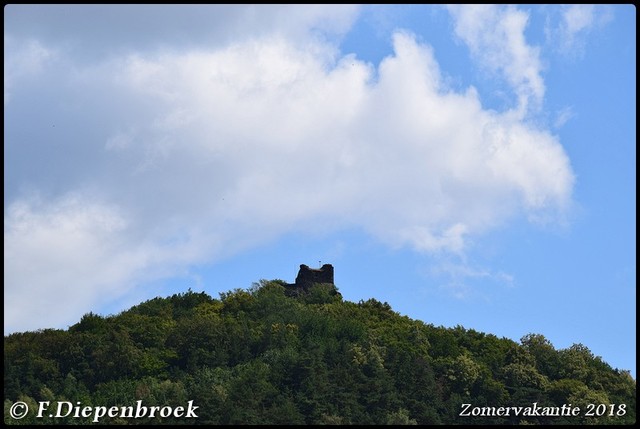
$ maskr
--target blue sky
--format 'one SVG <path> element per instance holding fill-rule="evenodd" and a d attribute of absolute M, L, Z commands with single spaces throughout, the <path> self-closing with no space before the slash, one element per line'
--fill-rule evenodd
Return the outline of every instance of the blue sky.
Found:
<path fill-rule="evenodd" d="M 11 5 L 4 8 L 4 263 L 5 333 L 51 327 L 65 328 L 90 311 L 111 315 L 143 300 L 187 290 L 203 290 L 214 295 L 264 279 L 294 280 L 299 264 L 333 263 L 337 286 L 348 301 L 373 298 L 388 302 L 399 313 L 437 325 L 462 326 L 518 340 L 527 333 L 541 333 L 560 349 L 581 342 L 614 367 L 636 372 L 636 14 L 633 6 L 167 6 L 67 6 Z"/>

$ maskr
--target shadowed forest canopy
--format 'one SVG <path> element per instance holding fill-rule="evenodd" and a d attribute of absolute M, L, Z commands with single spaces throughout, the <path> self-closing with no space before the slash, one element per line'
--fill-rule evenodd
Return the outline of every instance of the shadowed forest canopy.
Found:
<path fill-rule="evenodd" d="M 614 369 L 579 343 L 558 351 L 544 336 L 530 333 L 517 342 L 457 326 L 453 328 L 438 327 L 397 314 L 386 304 L 373 299 L 356 303 L 344 301 L 333 284 L 316 284 L 298 295 L 287 294 L 285 281 L 260 281 L 247 290 L 239 289 L 221 294 L 219 299 L 193 291 L 147 301 L 119 314 L 106 317 L 89 313 L 67 330 L 47 330 L 11 334 L 4 338 L 5 359 L 4 386 L 6 424 L 90 423 L 90 419 L 35 417 L 33 412 L 21 420 L 11 420 L 8 410 L 15 401 L 24 401 L 34 410 L 38 401 L 69 401 L 96 406 L 129 406 L 141 399 L 146 406 L 183 406 L 192 399 L 198 407 L 196 424 L 630 424 L 636 421 L 636 383 L 628 372 Z M 495 416 L 460 416 L 463 403 L 476 407 L 529 406 L 535 403 L 541 407 L 561 407 L 564 403 L 582 408 L 579 417 Z M 128 419 L 104 417 L 102 424 L 186 423 L 179 418 Z M 590 404 L 605 404 L 605 413 L 585 415 Z"/>

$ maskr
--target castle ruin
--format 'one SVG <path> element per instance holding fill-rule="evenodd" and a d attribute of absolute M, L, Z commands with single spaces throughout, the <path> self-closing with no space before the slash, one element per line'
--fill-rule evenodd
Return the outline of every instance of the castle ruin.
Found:
<path fill-rule="evenodd" d="M 301 264 L 295 283 L 286 285 L 286 289 L 291 293 L 296 295 L 302 292 L 306 292 L 309 288 L 315 284 L 329 284 L 334 285 L 334 267 L 330 264 L 324 264 L 321 268 L 317 269 L 311 268 L 305 264 Z"/>
<path fill-rule="evenodd" d="M 313 269 L 302 263 L 295 281 L 295 286 L 304 288 L 316 283 L 323 283 L 334 284 L 334 267 L 330 264 L 324 264 L 320 269 Z"/>

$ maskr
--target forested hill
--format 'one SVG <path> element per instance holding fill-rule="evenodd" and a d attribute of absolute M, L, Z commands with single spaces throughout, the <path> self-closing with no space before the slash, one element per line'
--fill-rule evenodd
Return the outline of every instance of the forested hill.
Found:
<path fill-rule="evenodd" d="M 149 300 L 117 315 L 105 317 L 90 313 L 67 330 L 47 330 L 12 334 L 4 338 L 4 364 L 5 424 L 91 423 L 91 417 L 51 417 L 45 412 L 39 419 L 34 411 L 18 421 L 11 418 L 14 403 L 21 401 L 35 411 L 40 401 L 64 401 L 83 406 L 133 406 L 139 401 L 146 406 L 182 406 L 191 401 L 197 406 L 197 418 L 134 418 L 105 416 L 99 423 L 298 424 L 586 424 L 630 424 L 635 422 L 636 384 L 628 372 L 614 369 L 580 343 L 558 351 L 542 335 L 528 334 L 519 343 L 469 329 L 436 327 L 398 314 L 387 304 L 372 299 L 356 303 L 344 301 L 333 285 L 318 283 L 302 294 L 288 294 L 283 281 L 262 281 L 248 290 L 229 291 L 216 300 L 205 293 L 188 292 Z M 579 406 L 578 415 L 542 416 L 544 406 L 548 413 Z"/>

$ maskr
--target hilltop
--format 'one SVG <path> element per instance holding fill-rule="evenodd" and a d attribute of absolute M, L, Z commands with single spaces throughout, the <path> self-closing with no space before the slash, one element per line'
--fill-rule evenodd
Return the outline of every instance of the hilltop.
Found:
<path fill-rule="evenodd" d="M 628 372 L 614 369 L 580 343 L 558 351 L 542 335 L 528 334 L 519 342 L 461 327 L 443 328 L 397 314 L 387 303 L 371 299 L 355 303 L 344 300 L 332 282 L 305 284 L 303 292 L 291 293 L 293 285 L 280 280 L 262 280 L 247 290 L 239 289 L 221 294 L 217 300 L 203 292 L 188 292 L 151 299 L 116 315 L 104 317 L 90 312 L 67 330 L 45 330 L 12 334 L 4 338 L 5 361 L 4 384 L 6 424 L 91 423 L 90 418 L 36 418 L 33 413 L 21 420 L 11 420 L 7 411 L 17 400 L 37 408 L 37 401 L 67 401 L 95 406 L 130 406 L 141 400 L 146 406 L 179 406 L 191 401 L 198 406 L 198 418 L 187 423 L 210 424 L 563 424 L 630 424 L 635 422 L 636 384 Z M 531 407 L 533 403 L 540 407 L 581 407 L 579 416 L 514 415 L 474 415 L 473 407 Z M 129 419 L 104 417 L 101 423 L 186 423 L 177 417 Z M 585 415 L 591 403 L 594 416 Z M 463 404 L 470 404 L 465 417 Z"/>

